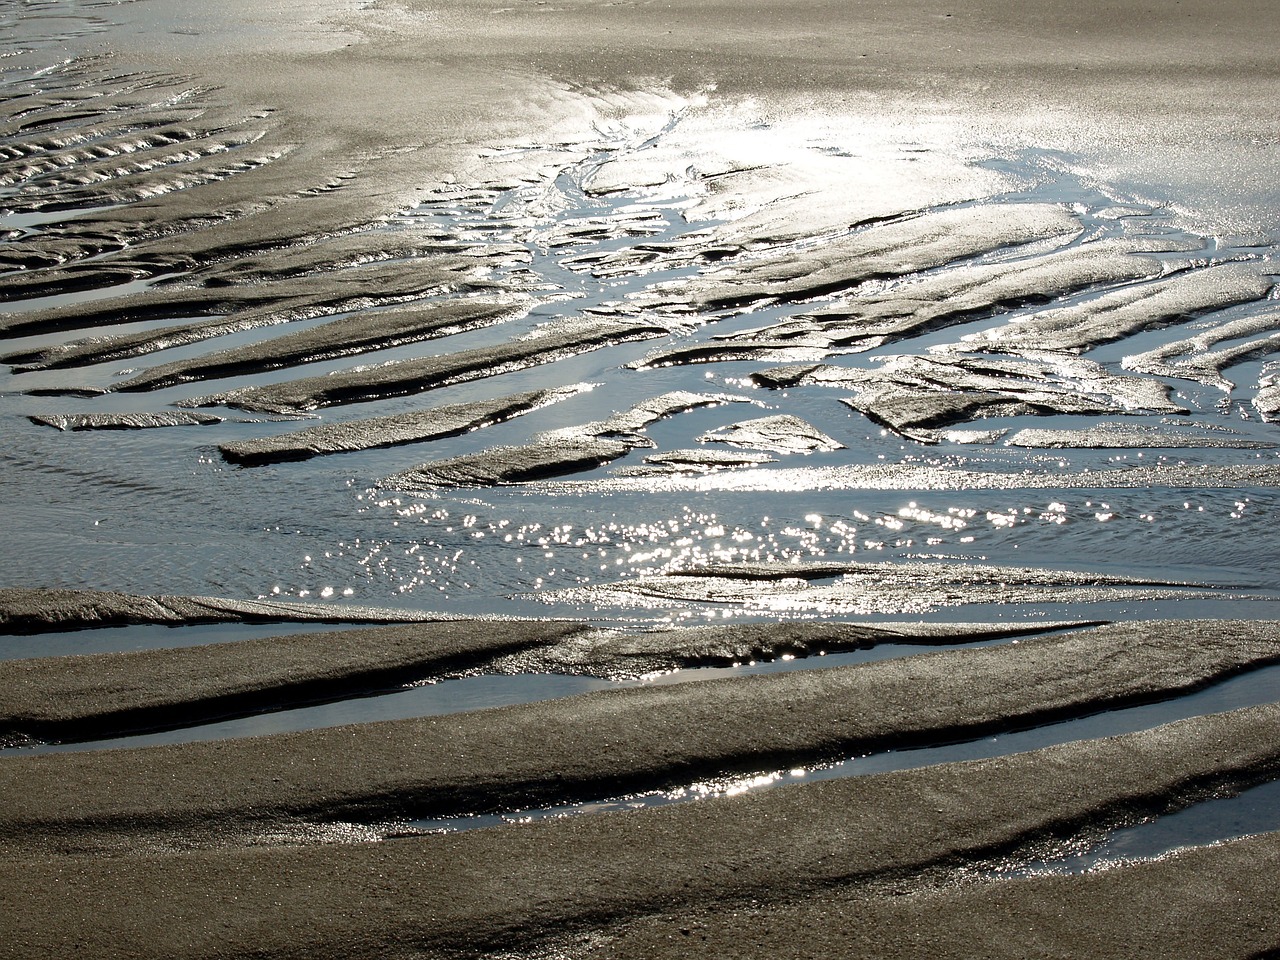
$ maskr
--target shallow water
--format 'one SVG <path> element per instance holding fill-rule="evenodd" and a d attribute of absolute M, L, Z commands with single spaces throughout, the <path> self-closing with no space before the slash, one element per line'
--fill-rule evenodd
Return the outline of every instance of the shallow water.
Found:
<path fill-rule="evenodd" d="M 686 220 L 706 186 L 685 180 L 603 196 L 586 189 L 608 161 L 640 157 L 695 118 L 673 116 L 650 128 L 605 134 L 539 183 L 454 185 L 390 221 L 365 227 L 373 239 L 409 233 L 472 256 L 483 279 L 539 298 L 526 319 L 348 358 L 137 393 L 79 397 L 45 394 L 80 387 L 110 389 L 125 373 L 268 339 L 361 311 L 305 316 L 119 362 L 21 374 L 0 366 L 1 478 L 11 545 L 0 565 L 0 586 L 60 586 L 152 593 L 294 598 L 457 614 L 584 618 L 627 627 L 787 618 L 970 620 L 1038 623 L 1058 619 L 1280 618 L 1280 505 L 1275 485 L 1220 479 L 1187 484 L 1173 468 L 1275 467 L 1280 448 L 1023 449 L 1006 438 L 1026 426 L 1080 431 L 1103 421 L 1149 426 L 1192 425 L 1211 438 L 1280 445 L 1280 433 L 1251 402 L 1270 359 L 1258 358 L 1225 371 L 1238 387 L 1229 394 L 1190 380 L 1158 380 L 1187 414 L 1000 414 L 954 425 L 999 436 L 927 444 L 906 438 L 841 403 L 851 392 L 822 385 L 764 390 L 751 376 L 789 361 L 772 358 L 651 368 L 641 362 L 662 352 L 785 321 L 855 296 L 909 291 L 911 280 L 963 271 L 967 266 L 1031 261 L 1054 250 L 1113 239 L 1163 241 L 1172 249 L 1151 255 L 1168 267 L 1238 261 L 1275 273 L 1276 246 L 1237 247 L 1189 231 L 1158 205 L 1073 175 L 1069 156 L 1027 153 L 988 164 L 1005 191 L 946 208 L 1058 203 L 1078 217 L 1081 233 L 976 254 L 800 300 L 764 298 L 742 309 L 701 313 L 652 305 L 660 284 L 696 285 L 723 264 L 810 253 L 824 238 L 724 254 L 723 220 Z M 26 419 L 44 413 L 160 411 L 191 398 L 389 362 L 493 346 L 578 316 L 661 319 L 671 333 L 410 395 L 333 406 L 305 419 L 274 418 L 214 405 L 222 424 L 149 430 L 60 433 Z M 628 599 L 625 587 L 637 577 L 743 560 L 783 564 L 816 559 L 955 562 L 1139 577 L 1185 585 L 1164 593 L 1011 595 L 1003 599 L 886 595 L 853 605 L 817 595 L 787 602 Z M 610 464 L 538 483 L 407 492 L 389 490 L 382 480 L 416 466 L 589 424 L 675 389 L 732 395 L 742 400 L 692 409 L 641 430 L 646 442 Z M 429 443 L 243 469 L 224 462 L 218 444 L 577 382 L 595 388 L 506 422 Z M 611 686 L 588 677 L 472 677 L 397 693 L 90 745 L 104 747 L 215 738 L 525 702 Z M 1264 671 L 1164 706 L 1136 708 L 974 744 L 855 761 L 792 779 L 840 776 L 1019 750 L 1275 699 L 1275 671 Z M 776 455 L 776 463 L 715 473 L 635 476 L 647 454 L 717 446 L 701 437 L 731 424 L 771 414 L 797 415 L 843 445 L 839 451 Z M 1107 282 L 1042 303 L 1001 307 L 863 354 L 821 351 L 823 362 L 857 373 L 877 373 L 896 354 L 927 356 L 966 344 L 962 338 L 1058 307 L 1089 304 L 1122 285 Z M 42 88 L 31 64 L 56 41 L 111 28 L 100 3 L 56 7 L 0 8 L 17 28 L 4 43 L 25 50 L 0 76 L 10 93 Z M 0 640 L 0 657 L 31 657 L 202 643 L 268 633 L 250 628 L 135 629 Z M 1124 374 L 1123 359 L 1213 325 L 1275 309 L 1270 297 L 1172 321 L 1084 352 L 1112 375 Z M 72 215 L 23 211 L 21 185 L 0 190 L 0 231 L 13 230 L 9 245 L 50 236 Z M 151 330 L 192 319 L 178 310 L 162 319 L 9 339 L 4 352 L 50 347 L 94 336 Z M 13 315 L 160 288 L 165 276 L 5 304 Z M 895 482 L 890 474 L 838 488 L 825 478 L 858 467 L 914 472 L 915 480 Z M 1153 468 L 1136 487 L 1095 480 L 1106 471 Z M 996 476 L 993 489 L 976 489 L 959 478 L 963 472 Z M 1175 842 L 1203 842 L 1200 826 L 1174 827 Z M 1014 478 L 1040 477 L 1037 489 L 1018 489 Z M 0 144 L 24 142 L 22 130 L 7 130 Z M 1168 823 L 1200 823 L 1193 808 Z"/>

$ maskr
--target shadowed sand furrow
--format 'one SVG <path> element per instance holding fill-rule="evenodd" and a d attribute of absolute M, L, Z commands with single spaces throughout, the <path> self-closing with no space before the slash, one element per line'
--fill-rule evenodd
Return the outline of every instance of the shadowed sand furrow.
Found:
<path fill-rule="evenodd" d="M 222 105 L 212 100 L 210 90 L 191 87 L 178 78 L 154 78 L 149 96 L 168 94 L 155 101 L 117 95 L 92 77 L 82 77 L 90 89 L 102 95 L 86 97 L 70 111 L 41 113 L 8 130 L 7 159 L 0 174 L 16 185 L 12 208 L 21 211 L 68 211 L 69 216 L 5 245 L 2 261 L 12 268 L 33 270 L 119 252 L 149 239 L 164 238 L 170 244 L 188 230 L 239 217 L 259 206 L 248 199 L 253 189 L 227 188 L 227 182 L 247 177 L 260 184 L 278 179 L 266 170 L 295 148 L 261 126 L 266 112 Z M 118 273 L 105 263 L 107 284 Z M 62 80 L 54 70 L 52 83 Z"/>
<path fill-rule="evenodd" d="M 395 160 L 316 155 L 315 151 L 280 141 L 277 130 L 257 141 L 251 163 L 232 160 L 230 166 L 196 182 L 183 181 L 182 165 L 138 176 L 154 182 L 121 205 L 79 215 L 8 244 L 0 254 L 0 263 L 30 274 L 0 287 L 13 295 L 41 296 L 63 291 L 107 287 L 122 280 L 157 276 L 368 227 L 371 220 L 391 212 L 396 202 L 387 195 L 387 180 L 372 175 L 369 182 L 354 181 L 352 168 L 397 167 Z M 60 324 L 55 316 L 34 315 L 23 323 L 23 334 L 95 326 L 91 314 L 70 316 Z M 387 175 L 405 184 L 407 171 L 396 169 Z"/>
<path fill-rule="evenodd" d="M 80 157 L 112 156 L 128 150 L 130 145 L 153 146 L 167 141 L 163 134 L 152 139 L 152 131 L 198 120 L 202 111 L 197 107 L 182 109 L 168 103 L 162 111 L 156 103 L 118 101 L 110 93 L 81 100 L 73 107 L 28 112 L 15 121 L 0 126 L 7 168 L 16 167 L 17 177 L 7 178 L 13 184 L 29 175 L 30 169 L 25 161 L 61 160 L 69 155 L 73 163 Z M 170 89 L 178 97 L 198 94 L 195 90 L 181 91 Z"/>
<path fill-rule="evenodd" d="M 532 647 L 555 645 L 587 629 L 586 625 L 509 621 L 456 621 L 395 627 L 299 635 L 202 646 L 113 654 L 0 661 L 0 731 L 45 740 L 101 739 L 133 730 L 185 725 L 291 705 L 356 696 L 472 669 Z"/>
<path fill-rule="evenodd" d="M 0 179 L 6 185 L 15 185 L 28 180 L 38 180 L 63 169 L 80 170 L 88 162 L 117 157 L 130 157 L 137 152 L 197 139 L 217 130 L 200 123 L 204 110 L 197 104 L 181 110 L 172 104 L 115 102 L 109 94 L 84 100 L 74 114 L 50 112 L 39 116 L 29 115 L 23 123 L 0 127 L 0 136 L 3 140 L 4 174 Z M 172 85 L 167 92 L 182 98 L 199 98 L 199 90 L 180 91 Z"/>
<path fill-rule="evenodd" d="M 5 245 L 0 261 L 16 269 L 50 268 L 53 285 L 83 290 L 121 281 L 209 267 L 248 255 L 299 246 L 366 228 L 417 203 L 426 187 L 466 170 L 466 179 L 485 179 L 481 149 L 510 136 L 513 111 L 537 116 L 542 133 L 567 122 L 575 128 L 568 141 L 546 151 L 564 164 L 584 153 L 577 131 L 589 131 L 596 101 L 520 70 L 520 94 L 513 99 L 506 71 L 459 61 L 451 69 L 451 89 L 421 87 L 418 72 L 402 63 L 382 80 L 404 89 L 417 86 L 415 120 L 406 127 L 403 115 L 389 126 L 381 109 L 388 103 L 385 84 L 343 79 L 323 68 L 307 84 L 309 92 L 301 101 L 277 89 L 259 93 L 267 103 L 283 95 L 294 105 L 320 111 L 309 118 L 294 111 L 252 110 L 259 96 L 243 97 L 240 115 L 229 122 L 266 126 L 257 150 L 281 154 L 277 161 L 231 176 L 110 209 L 90 211 Z M 602 108 L 611 115 L 632 109 L 670 111 L 678 101 L 673 96 L 617 93 Z M 522 169 L 520 157 L 504 155 L 495 173 L 512 186 L 541 176 L 548 156 L 530 156 Z M 350 125 L 334 126 L 328 104 L 356 93 L 367 105 L 346 111 Z M 335 86 L 317 96 L 319 76 Z M 467 117 L 460 136 L 457 110 Z"/>
<path fill-rule="evenodd" d="M 1273 879 L 1280 871 L 1280 833 L 1271 833 L 1222 845 L 1184 850 L 1159 861 L 1130 863 L 1080 875 L 951 882 L 909 891 L 903 883 L 891 891 L 842 894 L 829 889 L 794 900 L 714 907 L 698 906 L 589 933 L 553 939 L 547 953 L 538 945 L 529 958 L 686 958 L 695 953 L 700 957 L 803 957 L 812 960 L 845 960 L 850 957 L 891 957 L 897 960 L 1026 960 L 1029 956 L 1051 960 L 1133 960 L 1136 956 L 1176 960 L 1271 960 L 1280 955 L 1280 929 L 1276 929 Z"/>
<path fill-rule="evenodd" d="M 138 111 L 165 111 L 187 117 L 197 106 L 184 111 L 177 105 L 202 92 L 199 86 L 184 78 L 147 72 L 113 70 L 107 61 L 86 59 L 63 63 L 43 73 L 38 81 L 28 81 L 26 87 L 32 93 L 9 100 L 3 108 L 5 127 L 0 135 L 13 136 L 19 131 L 51 126 L 56 128 L 46 145 L 38 141 L 30 150 L 27 143 L 13 147 L 15 153 L 22 155 L 55 147 L 65 138 L 76 142 L 93 137 L 80 125 L 69 134 L 64 131 L 70 121 L 87 118 L 102 118 L 110 121 L 137 122 Z"/>
<path fill-rule="evenodd" d="M 1142 256 L 1144 248 L 1141 243 L 1095 242 L 1007 263 L 972 265 L 899 286 L 881 294 L 857 298 L 806 316 L 843 349 L 865 350 L 978 318 L 986 314 L 1050 300 L 1092 287 L 1129 282 L 1154 276 L 1177 265 Z M 1159 245 L 1153 241 L 1145 249 L 1156 251 Z"/>
<path fill-rule="evenodd" d="M 625 456 L 636 448 L 636 443 L 630 440 L 596 437 L 554 438 L 528 445 L 493 447 L 474 453 L 427 463 L 380 480 L 379 485 L 391 490 L 424 491 L 442 487 L 484 487 L 534 482 L 592 470 Z"/>
<path fill-rule="evenodd" d="M 95 174 L 86 170 L 79 178 L 85 185 L 66 183 L 53 185 L 53 193 L 24 192 L 13 206 L 21 212 L 75 211 L 88 208 L 132 203 L 226 179 L 280 159 L 285 154 L 279 149 L 241 153 L 249 141 L 210 147 L 208 153 L 191 148 L 189 153 L 172 154 L 140 165 L 136 171 L 118 170 L 112 175 L 105 171 Z"/>
<path fill-rule="evenodd" d="M 1025 624 L 937 623 L 853 623 L 833 621 L 788 622 L 782 621 L 711 627 L 674 628 L 638 633 L 599 630 L 569 637 L 567 641 L 530 650 L 504 659 L 497 668 L 525 673 L 556 672 L 587 674 L 616 680 L 634 679 L 685 668 L 738 666 L 744 663 L 791 657 L 811 657 L 890 644 L 904 646 L 947 646 L 1101 625 L 1090 621 Z"/>
<path fill-rule="evenodd" d="M 16 300 L 68 294 L 131 282 L 147 276 L 149 268 L 140 268 L 127 263 L 106 265 L 96 261 L 63 269 L 50 267 L 44 264 L 18 266 L 6 260 L 4 252 L 0 250 L 0 263 L 7 269 L 16 269 L 16 272 L 0 274 L 0 297 Z"/>
<path fill-rule="evenodd" d="M 0 315 L 0 334 L 6 337 L 21 337 L 82 328 L 108 327 L 121 323 L 175 318 L 185 316 L 209 316 L 264 308 L 300 295 L 314 294 L 314 287 L 302 291 L 295 285 L 221 287 L 214 289 L 163 290 L 93 301 L 78 306 L 70 305 L 50 310 Z M 5 363 L 35 367 L 48 365 L 54 357 L 72 352 L 79 345 L 69 344 L 43 353 L 15 353 L 2 358 Z M 90 348 L 96 341 L 86 341 L 82 349 Z"/>
<path fill-rule="evenodd" d="M 996 249 L 1053 237 L 1066 237 L 1081 230 L 1079 222 L 1062 208 L 1048 203 L 966 207 L 921 215 L 898 222 L 857 231 L 821 244 L 788 250 L 786 255 L 738 263 L 687 284 L 655 293 L 657 301 L 704 311 L 726 310 L 764 299 L 800 300 L 845 289 L 870 279 L 904 275 Z"/>
<path fill-rule="evenodd" d="M 20 370 L 59 368 L 133 357 L 174 346 L 201 341 L 225 333 L 280 323 L 288 320 L 413 299 L 446 289 L 486 285 L 470 276 L 477 266 L 474 260 L 448 257 L 433 260 L 364 265 L 320 275 L 268 283 L 179 290 L 158 287 L 148 292 L 47 311 L 0 315 L 0 336 L 15 337 L 86 327 L 111 326 L 127 322 L 185 317 L 219 316 L 223 319 L 190 323 L 136 333 L 92 338 L 35 351 L 12 353 L 0 359 Z"/>
<path fill-rule="evenodd" d="M 293 603 L 270 600 L 242 600 L 207 597 L 157 596 L 138 596 L 108 591 L 25 588 L 0 588 L 0 631 L 13 634 L 25 634 L 139 624 L 164 624 L 176 626 L 204 623 L 244 622 L 413 622 L 446 619 L 439 615 L 419 611 L 379 609 L 342 604 Z"/>
<path fill-rule="evenodd" d="M 114 265 L 119 255 L 130 277 L 151 278 L 265 251 L 313 242 L 340 233 L 366 229 L 376 216 L 393 212 L 389 190 L 399 190 L 408 201 L 411 175 L 404 157 L 398 163 L 391 158 L 319 157 L 313 151 L 281 144 L 282 158 L 230 177 L 98 213 L 82 214 L 29 240 L 9 244 L 0 254 L 0 262 L 14 269 L 38 270 L 49 267 L 56 283 L 76 274 L 73 289 L 93 289 L 118 283 L 123 271 Z M 79 329 L 89 325 L 74 316 L 68 325 L 58 325 L 55 317 L 42 320 L 50 330 Z M 370 174 L 368 181 L 351 180 L 353 167 Z M 383 169 L 368 170 L 370 162 Z"/>
<path fill-rule="evenodd" d="M 113 389 L 126 392 L 157 390 L 183 383 L 252 374 L 402 346 L 504 323 L 528 315 L 532 301 L 460 299 L 422 305 L 414 308 L 364 312 L 256 344 L 207 354 L 196 358 L 159 365 L 114 385 Z"/>
<path fill-rule="evenodd" d="M 157 841 L 198 844 L 243 842 L 259 832 L 302 833 L 320 824 L 354 820 L 370 824 L 402 817 L 454 816 L 582 800 L 679 785 L 696 779 L 834 760 L 873 750 L 951 741 L 1176 696 L 1280 657 L 1280 637 L 1273 622 L 1128 623 L 1003 646 L 930 654 L 857 666 L 613 691 L 466 714 L 340 727 L 217 743 L 195 743 L 139 750 L 4 759 L 0 766 L 0 846 L 21 850 L 130 846 Z M 1271 763 L 1280 759 L 1280 737 L 1258 747 Z M 1265 722 L 1280 723 L 1276 707 Z"/>
<path fill-rule="evenodd" d="M 941 438 L 940 429 L 977 419 L 1008 416 L 1186 414 L 1188 409 L 1170 401 L 1168 385 L 1152 379 L 1113 373 L 1099 363 L 1081 358 L 1038 355 L 1032 359 L 992 358 L 979 355 L 919 356 L 906 355 L 889 358 L 880 368 L 871 370 L 814 364 L 774 368 L 751 375 L 754 382 L 776 389 L 806 385 L 845 387 L 857 393 L 843 402 L 872 420 L 920 443 L 937 443 Z"/>
<path fill-rule="evenodd" d="M 96 957 L 382 957 L 399 954 L 432 956 L 524 945 L 648 915 L 731 906 L 919 884 L 921 875 L 1011 854 L 1176 807 L 1209 791 L 1260 782 L 1280 763 L 1280 711 L 1271 706 L 1188 720 L 1125 737 L 1073 743 L 1013 756 L 840 781 L 814 783 L 636 813 L 578 818 L 460 834 L 302 849 L 273 847 L 174 852 L 121 858 L 75 855 L 34 859 L 10 858 L 0 864 L 0 885 L 16 893 L 0 956 L 54 956 L 74 944 Z M 65 822 L 56 843 L 76 851 L 83 838 Z M 1259 877 L 1273 861 L 1273 838 L 1249 872 Z"/>
<path fill-rule="evenodd" d="M 304 246 L 247 253 L 186 271 L 176 282 L 183 284 L 198 283 L 208 288 L 287 280 L 318 272 L 327 272 L 377 261 L 435 258 L 437 264 L 454 251 L 443 249 L 438 239 L 420 237 L 406 231 L 364 230 L 312 242 Z M 104 262 L 98 261 L 0 276 L 0 295 L 17 299 L 47 296 L 108 286 L 113 282 L 141 279 L 169 269 L 178 270 L 191 263 L 156 260 L 130 250 Z M 172 284 L 158 279 L 157 286 L 172 289 Z"/>
<path fill-rule="evenodd" d="M 1124 358 L 1123 364 L 1126 368 L 1153 375 L 1195 380 L 1228 392 L 1235 386 L 1222 374 L 1223 370 L 1240 363 L 1269 356 L 1280 351 L 1280 309 L 1269 309 L 1246 318 L 1237 319 L 1211 328 L 1188 338 L 1170 343 L 1134 356 Z M 1215 350 L 1210 349 L 1218 344 L 1260 334 L 1266 335 Z"/>
<path fill-rule="evenodd" d="M 44 270 L 81 260 L 95 260 L 104 254 L 124 249 L 129 243 L 124 236 L 109 236 L 83 227 L 74 235 L 46 227 L 45 231 L 29 239 L 15 237 L 0 250 L 0 270 L 29 272 L 33 276 Z M 101 270 L 101 281 L 93 284 L 83 284 L 67 289 L 90 289 L 109 286 L 147 275 L 114 269 L 106 258 L 96 264 Z M 206 219 L 193 217 L 174 227 L 180 231 L 198 228 L 207 223 Z M 33 288 L 24 283 L 19 290 L 41 289 L 38 284 Z M 73 326 L 53 329 L 77 329 Z M 17 295 L 40 295 L 38 292 Z"/>
<path fill-rule="evenodd" d="M 158 102 L 133 100 L 133 91 L 114 91 L 100 85 L 115 82 L 115 78 L 92 79 L 82 76 L 82 81 L 95 86 L 95 91 L 85 96 L 73 96 L 41 102 L 34 99 L 24 102 L 23 109 L 0 125 L 0 137 L 4 138 L 4 158 L 10 161 L 59 156 L 68 151 L 103 142 L 110 143 L 119 138 L 157 127 L 180 123 L 190 123 L 201 115 L 198 108 L 179 109 L 170 101 L 162 111 Z M 183 83 L 156 78 L 155 87 L 169 87 L 164 91 L 178 100 L 197 91 L 181 89 Z"/>
<path fill-rule="evenodd" d="M 220 445 L 219 451 L 227 461 L 247 466 L 308 459 L 315 456 L 380 448 L 427 441 L 461 434 L 531 412 L 589 389 L 589 385 L 579 385 L 532 391 L 487 401 L 455 404 L 385 417 L 323 425 L 280 435 Z"/>
<path fill-rule="evenodd" d="M 662 325 L 635 322 L 579 321 L 551 327 L 533 336 L 496 345 L 414 360 L 394 361 L 378 366 L 234 391 L 185 401 L 187 406 L 225 405 L 258 412 L 297 413 L 330 406 L 408 395 L 547 363 L 621 343 L 663 336 L 669 331 Z"/>
<path fill-rule="evenodd" d="M 197 129 L 189 126 L 173 125 L 109 141 L 98 140 L 92 146 L 75 148 L 0 165 L 0 186 L 22 186 L 20 195 L 29 203 L 40 203 L 42 193 L 56 199 L 59 191 L 70 191 L 171 165 L 187 163 L 196 158 L 225 153 L 253 142 L 263 136 L 262 130 Z"/>
<path fill-rule="evenodd" d="M 270 250 L 218 262 L 191 271 L 183 277 L 182 282 L 196 282 L 208 288 L 293 280 L 300 277 L 352 268 L 373 263 L 407 260 L 444 264 L 459 255 L 456 238 L 410 229 L 382 229 L 376 228 L 341 234 L 301 246 Z M 464 259 L 454 259 L 458 270 L 464 270 L 470 252 L 464 252 Z"/>
<path fill-rule="evenodd" d="M 629 365 L 633 369 L 643 369 L 711 363 L 751 361 L 779 363 L 800 363 L 822 360 L 832 353 L 829 341 L 817 334 L 807 333 L 795 336 L 780 336 L 776 339 L 753 337 L 749 343 L 712 341 L 687 345 L 655 353 Z"/>

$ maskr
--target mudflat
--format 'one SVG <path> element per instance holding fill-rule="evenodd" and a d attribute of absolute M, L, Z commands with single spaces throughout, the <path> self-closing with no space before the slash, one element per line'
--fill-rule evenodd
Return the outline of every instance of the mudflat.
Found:
<path fill-rule="evenodd" d="M 1263 523 L 1187 559 L 1116 552 L 1076 570 L 1106 522 L 1155 522 L 1145 501 L 1125 517 L 1102 500 L 1127 488 L 1186 503 L 1177 543 L 1193 542 L 1199 494 L 1235 521 L 1270 509 L 1280 482 L 1265 430 L 1276 419 L 1275 240 L 1280 230 L 1279 68 L 1272 1 L 682 0 L 666 5 L 578 0 L 193 3 L 152 0 L 73 40 L 2 106 L 4 197 L 19 219 L 0 244 L 0 335 L 25 433 L 0 467 L 24 479 L 14 509 L 43 516 L 45 494 L 105 504 L 87 531 L 61 516 L 4 565 L 0 647 L 32 632 L 74 652 L 71 631 L 331 621 L 398 625 L 136 649 L 129 633 L 107 652 L 0 662 L 0 734 L 57 741 L 46 755 L 0 755 L 0 957 L 296 957 L 825 956 L 1270 957 L 1280 952 L 1274 831 L 1072 874 L 1052 865 L 1124 828 L 1243 793 L 1280 777 L 1280 705 L 1212 699 L 1239 678 L 1265 688 L 1280 655 Z M 449 714 L 226 739 L 204 729 L 212 721 L 480 674 L 620 677 L 647 686 Z M 942 539 L 981 513 L 910 506 L 863 519 L 856 547 L 890 559 L 824 558 L 809 500 L 863 490 L 1076 492 L 1089 501 L 991 513 L 987 540 Z M 310 566 L 257 534 L 265 524 L 358 558 L 359 602 L 276 599 L 270 585 Z M 596 619 L 444 619 L 422 611 L 426 586 L 456 575 L 502 602 L 516 591 Z M 814 546 L 808 562 L 768 556 L 769 516 L 751 533 L 714 515 L 735 493 L 775 492 Z M 1016 752 L 822 779 L 827 765 L 1031 733 Z M 673 237 L 645 207 L 573 217 L 558 179 L 591 200 L 669 190 L 689 231 Z M 663 562 L 684 535 L 659 497 L 688 492 L 707 537 L 746 545 Z M 391 510 L 368 553 L 324 507 L 361 476 L 372 485 L 350 511 Z M 537 257 L 562 248 L 607 291 L 591 302 L 538 276 Z M 195 425 L 215 439 L 155 450 L 126 427 Z M 103 750 L 94 740 L 158 728 L 194 731 L 181 743 Z M 1079 466 L 1056 451 L 1143 448 L 1179 456 Z M 65 554 L 110 555 L 89 589 L 36 590 L 70 580 Z M 150 405 L 233 407 L 227 416 L 110 407 L 143 390 Z M 394 232 L 425 197 L 458 222 Z M 647 525 L 638 562 L 606 552 L 627 524 Z M 546 496 L 545 526 L 485 518 Z M 1058 554 L 1018 528 L 1029 516 L 1064 529 Z M 1036 185 L 1067 168 L 1079 197 L 1040 198 Z M 852 368 L 832 358 L 887 345 L 904 353 Z M 320 409 L 324 423 L 288 429 L 240 413 L 302 417 Z M 398 573 L 435 548 L 447 559 L 418 578 Z M 693 629 L 679 617 L 741 615 L 744 622 Z M 51 445 L 83 440 L 84 462 L 62 464 Z M 887 659 L 826 667 L 825 655 L 858 651 Z M 724 320 L 730 331 L 692 344 L 680 335 Z M 71 397 L 108 405 L 82 414 L 52 408 Z M 228 509 L 280 489 L 264 514 Z M 350 457 L 350 473 L 291 471 Z M 1232 407 L 1235 369 L 1256 392 Z M 718 383 L 693 393 L 691 364 Z M 820 398 L 781 412 L 788 391 Z M 434 509 L 448 530 L 412 526 Z M 608 299 L 619 276 L 644 286 Z M 891 440 L 857 449 L 870 426 Z M 819 467 L 768 467 L 813 455 Z M 563 566 L 542 589 L 542 560 Z M 116 480 L 102 458 L 140 475 Z M 743 676 L 760 659 L 781 672 Z"/>

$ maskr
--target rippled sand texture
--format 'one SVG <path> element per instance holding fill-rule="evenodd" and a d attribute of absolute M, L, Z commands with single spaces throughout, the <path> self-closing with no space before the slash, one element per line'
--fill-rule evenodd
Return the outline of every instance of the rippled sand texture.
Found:
<path fill-rule="evenodd" d="M 0 1 L 0 470 L 9 539 L 0 573 L 0 957 L 195 957 L 1267 957 L 1280 954 L 1272 881 L 1280 845 L 1280 539 L 1280 203 L 1275 112 L 1280 86 L 1269 2 L 876 4 L 481 2 L 275 5 Z"/>

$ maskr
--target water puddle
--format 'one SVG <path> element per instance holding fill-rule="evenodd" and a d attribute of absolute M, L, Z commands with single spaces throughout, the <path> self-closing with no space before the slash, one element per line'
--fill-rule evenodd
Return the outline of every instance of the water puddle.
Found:
<path fill-rule="evenodd" d="M 1051 874 L 1078 874 L 1114 868 L 1137 861 L 1156 859 L 1191 846 L 1217 844 L 1261 833 L 1280 830 L 1280 780 L 1274 780 L 1227 796 L 1216 797 L 1193 804 L 1181 810 L 1113 831 L 1103 840 L 1086 851 L 1051 861 L 1038 861 L 1010 871 L 1001 871 L 1001 876 L 1024 877 Z"/>

